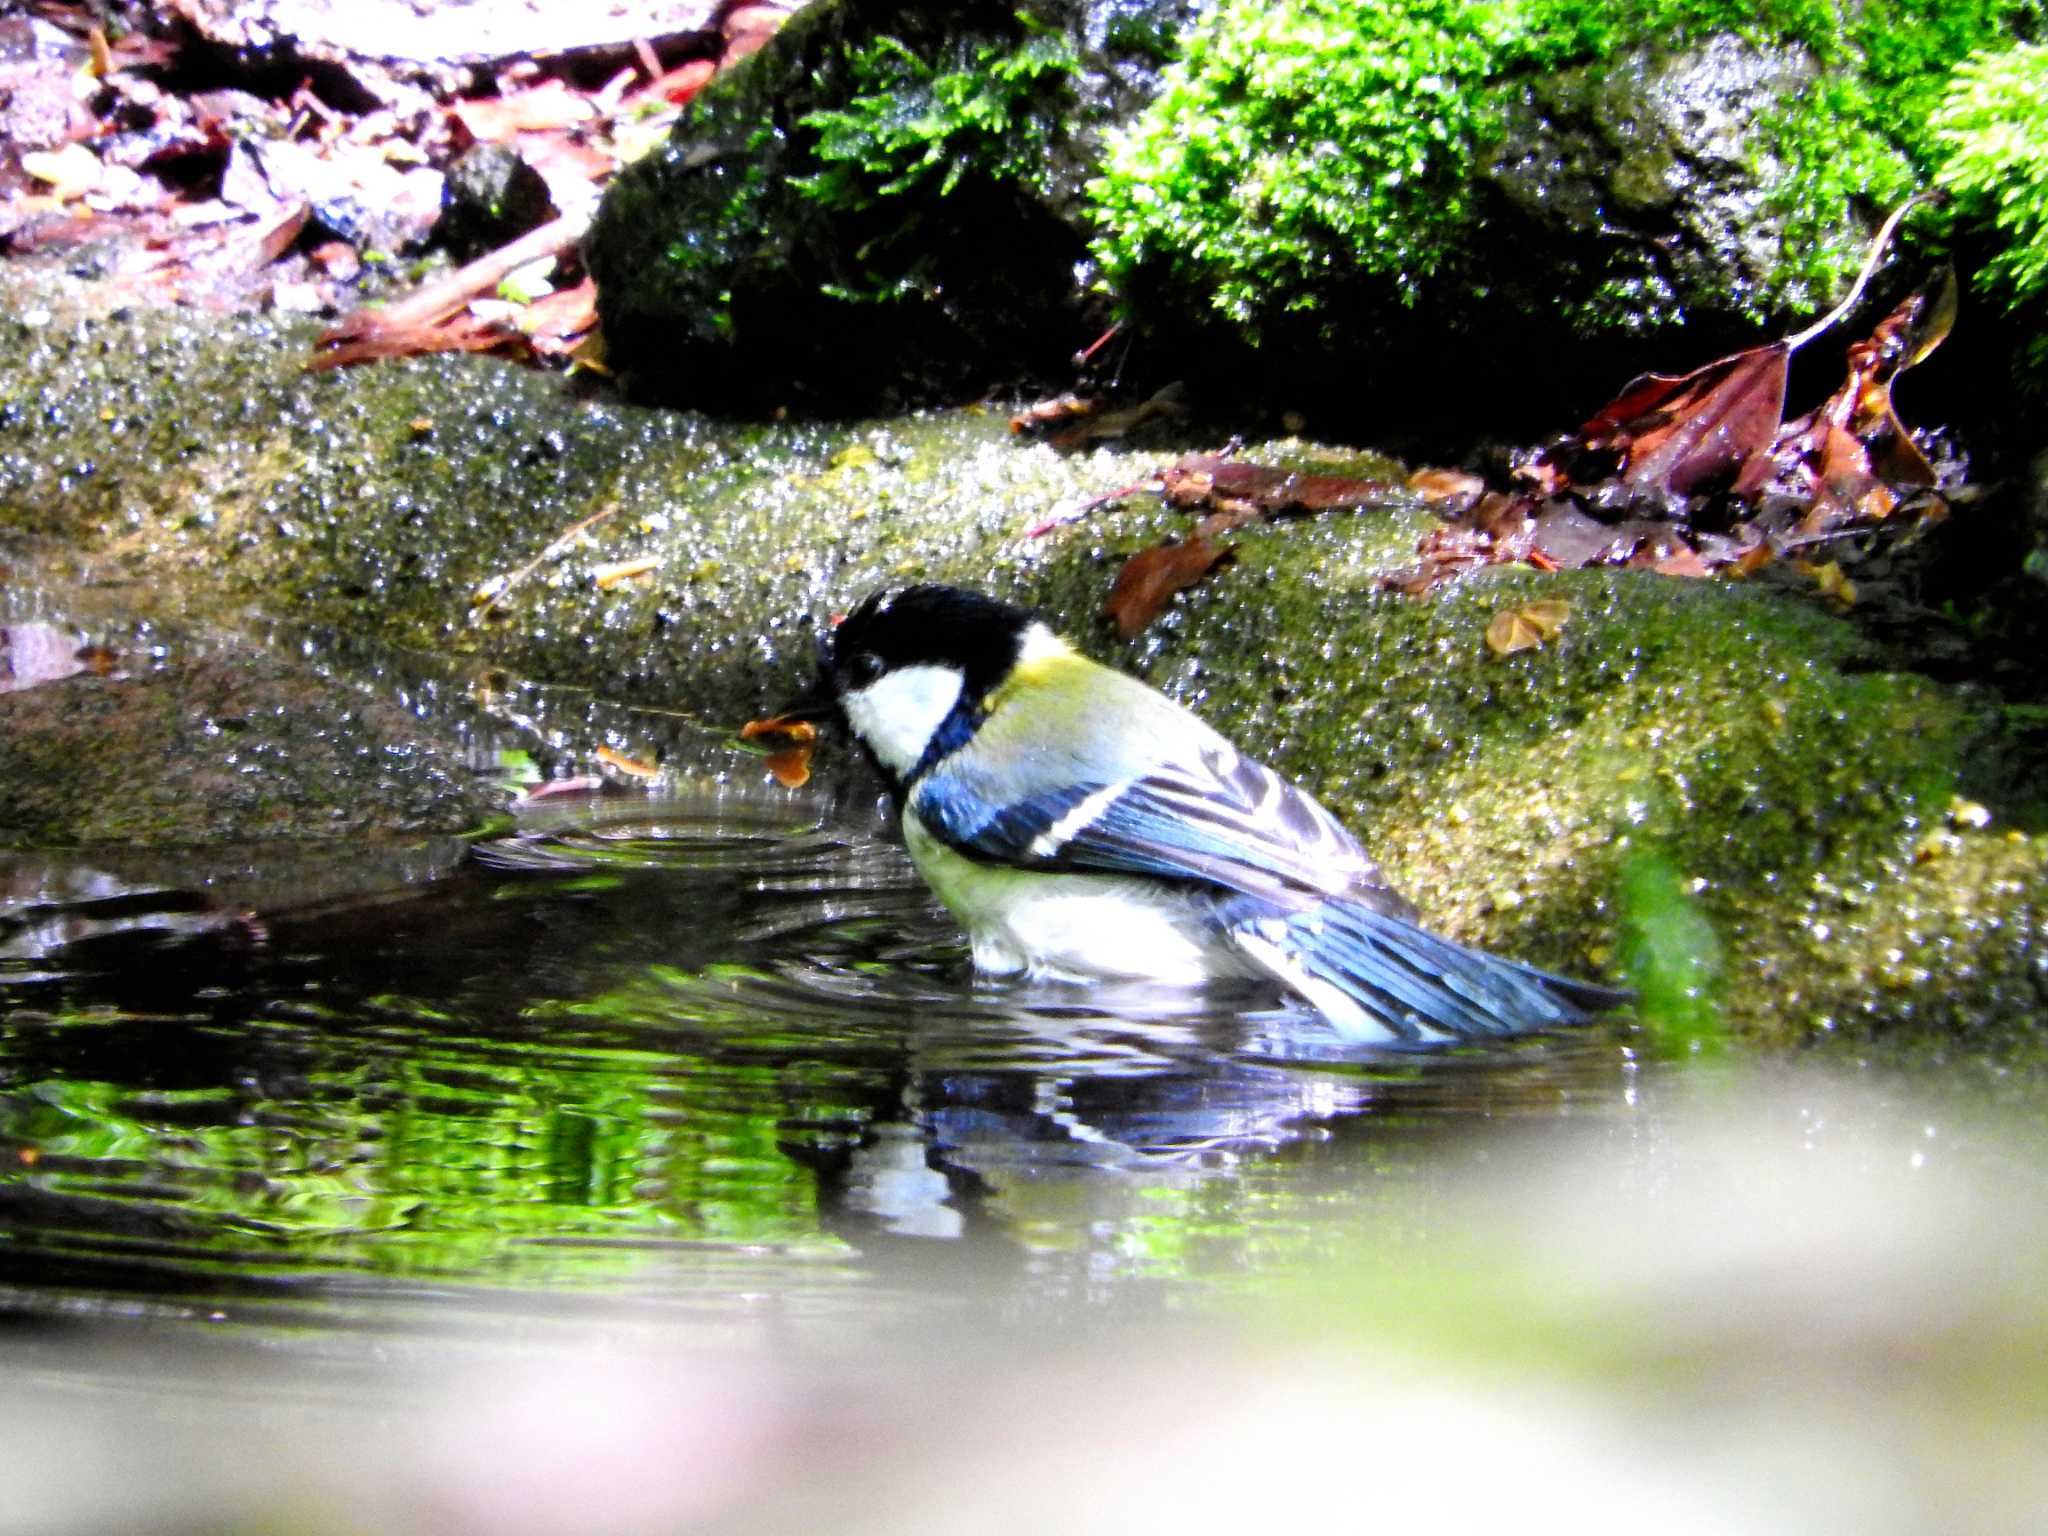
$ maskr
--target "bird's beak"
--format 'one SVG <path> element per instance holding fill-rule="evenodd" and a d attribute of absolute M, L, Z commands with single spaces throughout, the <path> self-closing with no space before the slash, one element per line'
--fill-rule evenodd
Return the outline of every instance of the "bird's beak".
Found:
<path fill-rule="evenodd" d="M 778 725 L 804 723 L 815 724 L 828 722 L 838 718 L 837 696 L 827 676 L 821 671 L 808 688 L 787 702 L 771 719 Z"/>

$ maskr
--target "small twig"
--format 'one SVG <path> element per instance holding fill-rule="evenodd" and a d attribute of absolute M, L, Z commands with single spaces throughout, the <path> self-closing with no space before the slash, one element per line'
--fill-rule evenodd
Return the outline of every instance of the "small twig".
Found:
<path fill-rule="evenodd" d="M 464 308 L 472 299 L 495 291 L 499 283 L 511 272 L 543 257 L 563 255 L 580 242 L 591 222 L 591 209 L 564 215 L 471 262 L 400 301 L 381 309 L 357 309 L 321 336 L 321 346 L 362 338 L 386 330 L 407 330 L 435 324 Z"/>
<path fill-rule="evenodd" d="M 1874 238 L 1863 265 L 1847 295 L 1832 309 L 1810 326 L 1783 342 L 1787 352 L 1793 351 L 1828 330 L 1854 308 L 1879 265 L 1894 232 L 1905 216 L 1918 205 L 1941 200 L 1942 194 L 1935 192 L 1921 192 L 1911 197 L 1889 216 Z"/>
<path fill-rule="evenodd" d="M 1024 539 L 1034 539 L 1044 536 L 1057 528 L 1084 518 L 1100 508 L 1148 491 L 1157 494 L 1157 480 L 1149 483 L 1143 482 L 1096 495 L 1058 509 L 1025 530 L 1023 535 Z"/>
<path fill-rule="evenodd" d="M 1123 321 L 1118 321 L 1110 326 L 1100 337 L 1073 355 L 1072 364 L 1076 369 L 1084 368 L 1092 361 L 1096 353 L 1123 330 Z"/>
<path fill-rule="evenodd" d="M 616 514 L 620 509 L 620 504 L 615 502 L 577 522 L 557 536 L 535 557 L 501 581 L 475 609 L 471 621 L 480 622 L 487 618 L 503 598 L 526 581 L 542 566 L 566 551 L 576 539 L 592 527 Z"/>

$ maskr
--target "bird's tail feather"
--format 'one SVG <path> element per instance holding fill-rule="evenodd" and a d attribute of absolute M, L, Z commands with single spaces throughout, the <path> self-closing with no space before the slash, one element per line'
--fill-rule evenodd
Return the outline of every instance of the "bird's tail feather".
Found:
<path fill-rule="evenodd" d="M 1327 901 L 1305 910 L 1289 912 L 1272 909 L 1232 924 L 1233 938 L 1252 959 L 1313 1002 L 1341 1032 L 1354 1038 L 1414 1042 L 1505 1035 L 1580 1024 L 1629 1000 L 1627 993 L 1557 975 L 1456 943 L 1401 919 L 1353 902 Z"/>

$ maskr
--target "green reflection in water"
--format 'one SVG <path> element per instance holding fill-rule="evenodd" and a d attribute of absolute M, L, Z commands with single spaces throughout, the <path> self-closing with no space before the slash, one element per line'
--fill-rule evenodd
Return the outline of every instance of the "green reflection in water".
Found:
<path fill-rule="evenodd" d="M 32 1204 L 38 1220 L 14 1240 L 53 1252 L 174 1254 L 181 1264 L 254 1276 L 325 1270 L 474 1279 L 500 1285 L 602 1284 L 634 1277 L 650 1253 L 689 1245 L 762 1246 L 807 1261 L 848 1251 L 820 1227 L 815 1175 L 789 1155 L 782 1130 L 788 1094 L 770 1066 L 676 1060 L 653 1052 L 583 1050 L 422 1034 L 449 1021 L 447 1013 L 385 999 L 344 1035 L 271 1017 L 238 1029 L 235 1082 L 174 1091 L 92 1077 L 19 1076 L 18 1029 L 0 1034 L 13 1070 L 0 1079 L 0 1145 L 18 1149 L 0 1165 L 0 1191 Z M 850 1106 L 820 1105 L 816 1082 L 801 1091 L 805 1119 L 856 1114 Z M 42 1042 L 78 1031 L 58 1021 Z"/>
<path fill-rule="evenodd" d="M 1243 1054 L 1249 1022 L 1234 1012 L 1098 1014 L 1074 995 L 980 990 L 961 978 L 951 934 L 797 905 L 723 945 L 641 891 L 594 910 L 554 885 L 529 884 L 523 905 L 488 890 L 470 912 L 510 913 L 513 925 L 472 939 L 448 919 L 401 930 L 404 945 L 343 934 L 305 977 L 286 968 L 267 994 L 161 1017 L 105 1009 L 0 1019 L 0 1237 L 14 1282 L 213 1295 L 310 1280 L 321 1295 L 429 1297 L 448 1287 L 657 1296 L 735 1314 L 761 1295 L 851 1298 L 867 1313 L 954 1288 L 1025 1315 L 1039 1307 L 1170 1295 L 1178 1302 L 1270 1291 L 1287 1271 L 1325 1255 L 1332 1192 L 1428 1190 L 1457 1126 L 1554 1117 L 1569 1106 L 1614 1105 L 1616 1055 L 1598 1035 L 1461 1055 L 1326 1065 Z M 699 964 L 675 964 L 678 931 L 702 940 Z"/>

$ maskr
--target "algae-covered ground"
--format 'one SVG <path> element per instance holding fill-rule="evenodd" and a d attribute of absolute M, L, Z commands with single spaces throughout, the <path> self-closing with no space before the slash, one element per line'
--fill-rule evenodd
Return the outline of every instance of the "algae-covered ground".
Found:
<path fill-rule="evenodd" d="M 1211 440 L 1101 447 L 1069 457 L 1012 436 L 1000 411 L 973 408 L 870 423 L 737 426 L 626 406 L 584 386 L 481 359 L 424 359 L 329 375 L 303 371 L 307 334 L 275 323 L 97 311 L 87 291 L 15 272 L 0 329 L 0 552 L 17 591 L 48 574 L 197 622 L 263 616 L 693 716 L 720 731 L 765 711 L 806 669 L 818 622 L 887 580 L 949 579 L 1039 603 L 1094 653 L 1147 676 L 1321 795 L 1359 830 L 1433 921 L 1459 936 L 1577 972 L 1634 976 L 1682 1032 L 1705 991 L 1745 1033 L 1780 1039 L 1911 1024 L 2001 1047 L 2028 1042 L 2043 1013 L 2044 842 L 2028 828 L 1995 704 L 1917 675 L 1795 583 L 1693 583 L 1636 572 L 1496 573 L 1420 601 L 1374 589 L 1377 575 L 1407 559 L 1429 516 L 1397 496 L 1380 508 L 1241 531 L 1237 558 L 1137 641 L 1117 642 L 1097 615 L 1119 559 L 1179 525 L 1146 495 L 1033 540 L 1027 526 Z M 1499 658 L 1482 639 L 1494 614 L 1541 596 L 1571 605 L 1562 633 L 1540 650 Z M 1289 439 L 1248 444 L 1246 458 L 1362 473 L 1385 467 L 1368 454 Z"/>

